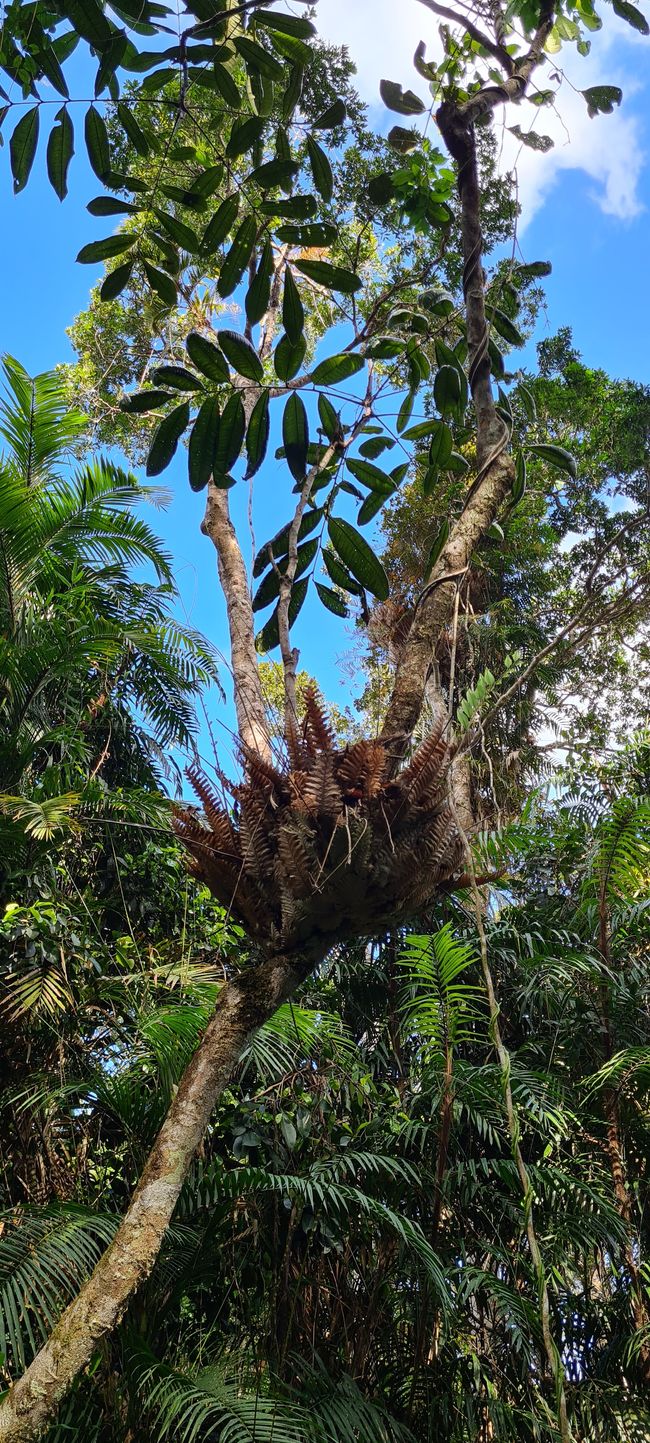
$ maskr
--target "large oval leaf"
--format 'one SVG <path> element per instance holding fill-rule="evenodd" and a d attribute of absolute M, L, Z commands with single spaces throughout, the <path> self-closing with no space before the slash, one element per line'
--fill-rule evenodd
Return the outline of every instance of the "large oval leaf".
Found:
<path fill-rule="evenodd" d="M 286 403 L 283 418 L 283 442 L 288 466 L 295 480 L 302 481 L 305 475 L 309 443 L 309 430 L 306 410 L 301 397 L 295 391 Z"/>
<path fill-rule="evenodd" d="M 176 398 L 170 392 L 152 388 L 135 392 L 122 398 L 120 402 L 120 409 L 130 414 L 143 414 L 162 407 L 168 402 Z"/>
<path fill-rule="evenodd" d="M 290 342 L 294 345 L 301 340 L 304 328 L 304 310 L 298 289 L 289 265 L 285 269 L 282 316 L 285 331 Z"/>
<path fill-rule="evenodd" d="M 74 140 L 73 125 L 65 106 L 56 115 L 56 122 L 50 134 L 47 149 L 47 168 L 49 180 L 60 200 L 64 199 L 67 194 L 67 172 L 74 149 Z"/>
<path fill-rule="evenodd" d="M 327 203 L 331 200 L 333 193 L 333 172 L 327 155 L 314 137 L 307 134 L 307 150 L 315 187 Z"/>
<path fill-rule="evenodd" d="M 147 459 L 146 472 L 148 476 L 158 475 L 165 469 L 175 454 L 179 440 L 187 426 L 190 412 L 190 403 L 186 401 L 179 405 L 161 421 L 155 432 Z"/>
<path fill-rule="evenodd" d="M 365 363 L 364 357 L 357 354 L 347 353 L 341 353 L 325 359 L 317 365 L 312 373 L 311 379 L 317 385 L 334 385 L 354 375 L 363 370 Z"/>
<path fill-rule="evenodd" d="M 527 446 L 528 452 L 538 456 L 575 479 L 578 473 L 576 459 L 562 446 L 551 443 L 542 443 Z"/>
<path fill-rule="evenodd" d="M 195 491 L 200 491 L 208 482 L 213 471 L 220 416 L 218 401 L 213 396 L 202 403 L 190 434 L 188 457 L 188 467 L 190 487 Z"/>
<path fill-rule="evenodd" d="M 246 435 L 247 468 L 245 478 L 249 479 L 256 474 L 263 462 L 267 451 L 270 428 L 269 401 L 268 391 L 265 390 L 258 399 L 251 414 Z"/>
<path fill-rule="evenodd" d="M 230 372 L 224 357 L 220 349 L 213 341 L 197 332 L 190 332 L 186 339 L 186 348 L 188 355 L 198 370 L 212 381 L 222 383 L 230 380 Z"/>
<path fill-rule="evenodd" d="M 263 248 L 255 274 L 248 288 L 245 299 L 245 308 L 247 319 L 251 325 L 257 324 L 265 315 L 269 307 L 273 269 L 273 251 L 271 243 L 267 241 Z"/>
<path fill-rule="evenodd" d="M 236 233 L 231 246 L 223 262 L 217 284 L 219 295 L 225 298 L 231 294 L 239 283 L 249 262 L 257 236 L 257 230 L 256 219 L 252 216 L 248 216 L 242 223 Z"/>
<path fill-rule="evenodd" d="M 170 386 L 177 390 L 188 392 L 195 392 L 202 389 L 202 382 L 198 377 L 181 365 L 171 364 L 164 364 L 154 369 L 152 373 L 152 379 L 160 386 Z"/>
<path fill-rule="evenodd" d="M 353 459 L 346 460 L 347 468 L 356 479 L 372 491 L 383 496 L 391 494 L 394 489 L 394 482 L 380 469 L 367 460 Z"/>
<path fill-rule="evenodd" d="M 379 600 L 386 601 L 389 595 L 389 582 L 382 564 L 363 536 L 349 523 L 343 519 L 331 517 L 328 524 L 328 533 L 334 549 L 343 563 L 361 585 Z"/>
<path fill-rule="evenodd" d="M 269 652 L 279 645 L 279 637 L 277 606 L 273 613 L 255 640 L 258 651 Z M 303 605 L 307 595 L 310 580 L 304 578 L 297 581 L 292 588 L 288 611 L 289 627 L 294 623 Z"/>
<path fill-rule="evenodd" d="M 237 217 L 240 203 L 237 195 L 226 197 L 208 223 L 202 236 L 201 247 L 206 254 L 211 254 L 221 246 L 232 228 Z"/>
<path fill-rule="evenodd" d="M 36 152 L 39 130 L 39 107 L 35 106 L 25 113 L 18 122 L 12 134 L 10 142 L 10 159 L 13 178 L 14 193 L 20 192 L 27 183 Z"/>
<path fill-rule="evenodd" d="M 110 174 L 111 168 L 110 149 L 107 128 L 103 118 L 92 105 L 86 113 L 84 128 L 86 147 L 91 167 L 100 180 L 106 181 Z"/>
<path fill-rule="evenodd" d="M 280 339 L 275 349 L 273 357 L 276 374 L 280 380 L 287 382 L 297 375 L 302 365 L 306 352 L 306 340 L 303 334 L 293 343 L 285 333 Z"/>
<path fill-rule="evenodd" d="M 235 393 L 229 397 L 219 423 L 217 443 L 215 448 L 214 469 L 215 477 L 226 477 L 240 454 L 245 432 L 245 414 L 241 397 Z"/>
<path fill-rule="evenodd" d="M 218 343 L 226 358 L 241 377 L 261 383 L 264 374 L 263 365 L 254 347 L 243 335 L 231 330 L 219 330 L 217 334 Z"/>
<path fill-rule="evenodd" d="M 297 269 L 309 278 L 326 289 L 340 292 L 344 294 L 351 294 L 355 292 L 362 286 L 363 282 L 355 273 L 325 261 L 297 259 L 294 263 Z"/>
<path fill-rule="evenodd" d="M 87 264 L 99 263 L 105 260 L 122 254 L 131 249 L 136 244 L 137 235 L 122 235 L 108 237 L 88 244 L 80 249 L 76 261 Z"/>

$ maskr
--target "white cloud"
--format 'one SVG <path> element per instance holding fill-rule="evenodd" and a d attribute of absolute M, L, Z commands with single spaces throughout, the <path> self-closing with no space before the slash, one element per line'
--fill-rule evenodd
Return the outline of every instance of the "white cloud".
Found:
<path fill-rule="evenodd" d="M 592 199 L 601 210 L 624 221 L 636 217 L 642 208 L 639 198 L 639 182 L 645 159 L 641 122 L 629 109 L 629 103 L 639 85 L 634 76 L 641 37 L 623 22 L 608 14 L 605 29 L 592 37 L 592 54 L 583 60 L 569 47 L 559 55 L 566 78 L 561 87 L 557 115 L 544 106 L 538 113 L 530 106 L 510 107 L 506 124 L 519 123 L 525 131 L 535 119 L 537 131 L 552 136 L 556 147 L 547 153 L 531 151 L 504 130 L 503 163 L 506 169 L 516 165 L 522 208 L 520 233 L 545 200 L 561 172 L 570 168 L 586 174 L 593 182 Z M 414 0 L 318 0 L 319 31 L 330 40 L 347 45 L 357 67 L 359 92 L 370 105 L 379 103 L 379 80 L 384 76 L 416 89 L 424 86 L 413 69 L 412 60 L 417 41 L 424 40 L 431 54 L 438 44 L 437 19 Z M 620 85 L 624 92 L 623 106 L 613 114 L 590 118 L 579 90 L 602 83 Z M 622 70 L 618 57 L 623 43 L 631 63 Z M 551 57 L 546 68 L 550 75 L 555 63 Z M 617 46 L 616 62 L 611 52 L 615 42 Z"/>

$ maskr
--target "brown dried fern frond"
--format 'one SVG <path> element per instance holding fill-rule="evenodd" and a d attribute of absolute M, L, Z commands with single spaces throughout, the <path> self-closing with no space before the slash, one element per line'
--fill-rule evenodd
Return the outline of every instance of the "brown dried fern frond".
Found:
<path fill-rule="evenodd" d="M 447 886 L 461 860 L 459 842 L 446 799 L 451 750 L 442 742 L 442 727 L 430 735 L 399 774 L 392 778 L 388 746 L 370 738 L 338 749 L 318 695 L 313 689 L 307 696 L 304 742 L 290 726 L 287 741 L 289 760 L 283 770 L 242 746 L 246 779 L 234 788 L 235 808 L 230 816 L 196 766 L 189 775 L 204 808 L 207 827 L 190 808 L 177 817 L 176 828 L 192 858 L 192 869 L 247 930 L 251 938 L 270 952 L 288 948 L 370 934 L 408 918 L 432 898 L 438 886 Z"/>
<path fill-rule="evenodd" d="M 315 686 L 307 686 L 304 695 L 305 716 L 303 728 L 304 739 L 309 755 L 313 756 L 320 752 L 332 752 L 334 748 L 334 734 L 323 703 Z"/>
<path fill-rule="evenodd" d="M 417 803 L 438 779 L 448 759 L 448 748 L 441 740 L 445 723 L 441 721 L 424 740 L 417 749 L 407 765 L 398 776 L 397 780 L 401 793 L 411 805 Z"/>
<path fill-rule="evenodd" d="M 386 774 L 387 762 L 385 749 L 380 741 L 362 740 L 347 747 L 338 762 L 337 773 L 346 802 L 351 804 L 362 799 L 367 801 L 379 795 Z"/>

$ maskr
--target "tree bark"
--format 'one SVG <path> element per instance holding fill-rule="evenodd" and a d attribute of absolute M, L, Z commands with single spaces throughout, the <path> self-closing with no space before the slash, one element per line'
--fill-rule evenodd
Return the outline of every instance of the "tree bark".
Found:
<path fill-rule="evenodd" d="M 265 759 L 271 759 L 267 716 L 260 681 L 255 643 L 254 617 L 248 579 L 241 550 L 230 515 L 227 490 L 217 487 L 211 479 L 209 483 L 205 515 L 201 529 L 213 542 L 217 553 L 219 577 L 226 601 L 231 648 L 231 657 L 234 693 L 239 735 L 248 747 Z"/>
<path fill-rule="evenodd" d="M 126 1213 L 114 1239 L 75 1300 L 68 1306 L 49 1338 L 22 1377 L 10 1389 L 0 1408 L 0 1443 L 23 1443 L 37 1436 L 50 1421 L 76 1377 L 90 1361 L 100 1341 L 117 1326 L 137 1288 L 151 1272 L 196 1149 L 206 1130 L 213 1107 L 227 1082 L 248 1039 L 268 1019 L 306 977 L 317 961 L 317 954 L 308 952 L 298 955 L 276 956 L 249 970 L 225 986 L 201 1042 L 185 1072 Z"/>

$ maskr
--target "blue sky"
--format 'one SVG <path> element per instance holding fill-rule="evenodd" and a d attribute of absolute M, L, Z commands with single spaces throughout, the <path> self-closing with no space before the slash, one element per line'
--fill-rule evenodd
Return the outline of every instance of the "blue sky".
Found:
<path fill-rule="evenodd" d="M 547 305 L 537 338 L 569 323 L 586 362 L 619 375 L 650 383 L 650 292 L 647 281 L 650 190 L 650 109 L 648 105 L 650 45 L 608 12 L 606 37 L 596 35 L 593 53 L 586 61 L 558 56 L 566 71 L 559 104 L 562 119 L 544 112 L 542 129 L 558 141 L 549 155 L 517 150 L 513 137 L 504 131 L 504 166 L 516 165 L 524 214 L 518 238 L 524 259 L 551 259 L 554 271 L 547 283 Z M 5 219 L 0 238 L 1 273 L 4 278 L 0 348 L 14 355 L 33 373 L 71 357 L 65 329 L 85 303 L 96 270 L 74 264 L 79 246 L 102 233 L 84 206 L 101 188 L 89 169 L 80 139 L 71 169 L 69 198 L 61 205 L 45 178 L 42 152 L 26 191 L 13 197 L 6 148 L 0 166 L 0 202 Z M 347 44 L 359 62 L 359 86 L 366 101 L 375 107 L 381 75 L 423 91 L 410 60 L 419 38 L 435 48 L 435 24 L 415 0 L 399 0 L 399 25 L 395 27 L 396 0 L 320 0 L 320 25 L 327 37 Z M 180 455 L 162 479 L 174 495 L 168 512 L 151 518 L 175 557 L 185 616 L 227 652 L 225 619 L 217 585 L 213 546 L 199 534 L 202 500 L 188 493 L 184 456 Z M 303 666 L 317 674 L 326 693 L 339 703 L 355 693 L 354 681 L 339 664 L 351 648 L 351 637 L 344 626 L 315 603 L 306 607 L 295 631 Z M 622 85 L 624 104 L 615 115 L 589 119 L 578 89 L 602 82 Z M 276 510 L 273 466 L 262 472 L 256 530 L 258 544 L 287 519 Z M 213 699 L 209 710 L 219 730 L 232 724 L 232 712 Z M 378 104 L 372 115 L 383 128 L 390 123 L 387 112 Z M 237 510 L 244 516 L 244 495 L 237 495 Z"/>

